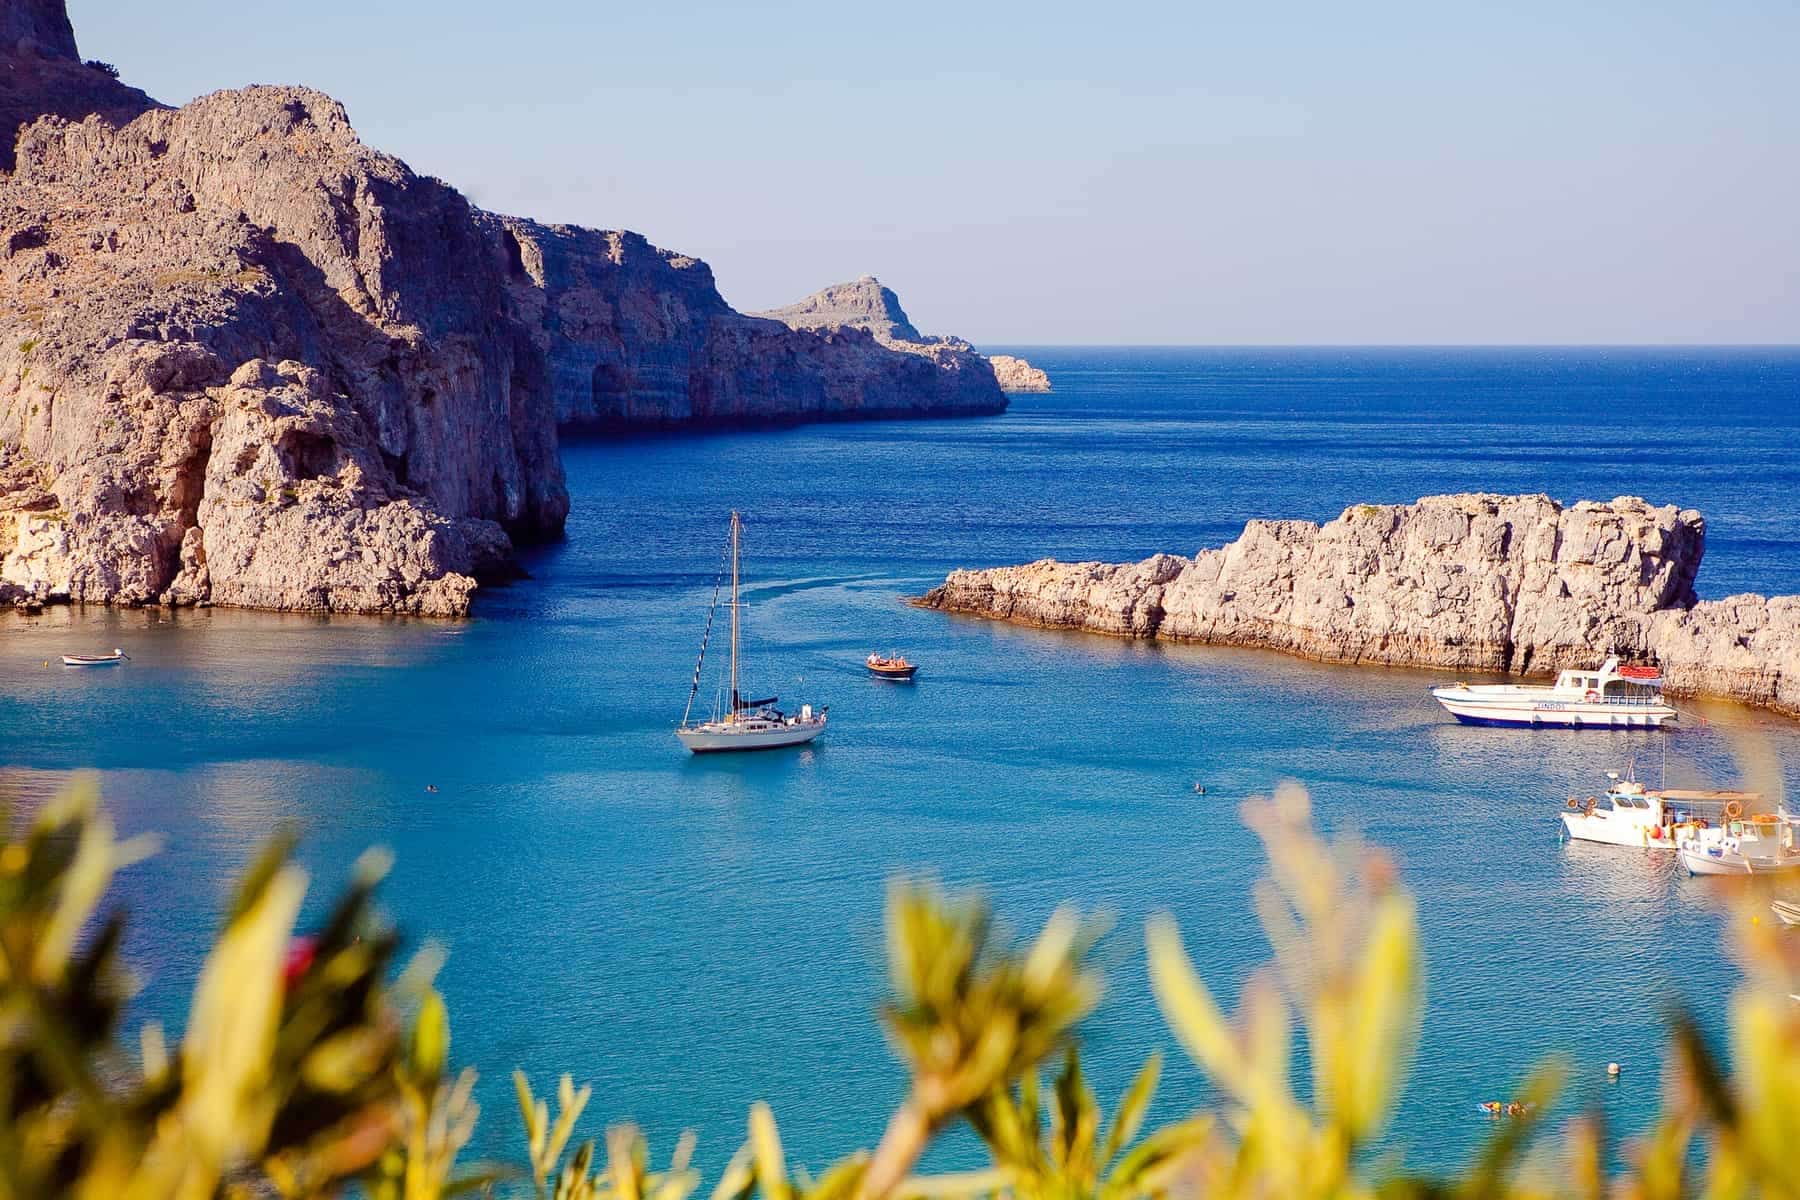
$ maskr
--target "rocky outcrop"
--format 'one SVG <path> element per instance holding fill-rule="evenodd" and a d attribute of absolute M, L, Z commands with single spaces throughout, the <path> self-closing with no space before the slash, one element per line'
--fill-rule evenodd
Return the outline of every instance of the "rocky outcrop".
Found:
<path fill-rule="evenodd" d="M 16 133 L 23 125 L 49 113 L 76 121 L 97 114 L 116 126 L 157 105 L 142 92 L 119 82 L 109 66 L 81 63 L 74 34 L 62 0 L 6 0 L 0 7 L 0 170 L 12 169 Z"/>
<path fill-rule="evenodd" d="M 996 354 L 988 356 L 1001 390 L 1008 394 L 1049 393 L 1052 389 L 1050 379 L 1045 371 L 1034 366 L 1025 359 L 1009 355 Z"/>
<path fill-rule="evenodd" d="M 915 362 L 911 370 L 939 381 L 939 389 L 957 397 L 959 407 L 974 412 L 1002 412 L 1007 403 L 990 363 L 967 342 L 953 336 L 922 336 L 902 308 L 896 294 L 870 275 L 856 281 L 830 286 L 795 304 L 756 315 L 803 334 L 813 334 L 868 354 L 883 350 L 931 363 L 929 372 Z"/>
<path fill-rule="evenodd" d="M 780 322 L 737 313 L 721 299 L 705 262 L 652 246 L 637 234 L 545 225 L 516 218 L 484 215 L 514 307 L 543 361 L 564 425 L 601 428 L 840 419 L 885 416 L 949 416 L 1001 412 L 1006 405 L 984 360 L 963 345 L 900 346 L 853 327 L 792 327 Z"/>
<path fill-rule="evenodd" d="M 0 194 L 0 442 L 14 476 L 29 475 L 36 489 L 0 494 L 0 524 L 17 526 L 0 567 L 5 586 L 33 597 L 124 603 L 208 601 L 265 607 L 448 614 L 466 611 L 475 577 L 503 560 L 508 531 L 530 538 L 557 534 L 566 510 L 548 381 L 507 308 L 501 279 L 487 267 L 491 249 L 461 195 L 358 142 L 339 104 L 308 89 L 263 87 L 215 94 L 177 110 L 151 110 L 119 129 L 97 116 L 76 124 L 48 117 L 21 132 L 17 165 Z"/>
<path fill-rule="evenodd" d="M 1663 662 L 1675 691 L 1722 695 L 1800 713 L 1800 597 L 1697 602 L 1693 586 L 1705 546 L 1701 514 L 1628 498 L 1563 506 L 1546 496 L 1432 496 L 1410 505 L 1358 505 L 1322 526 L 1302 521 L 1250 521 L 1238 541 L 1188 558 L 1164 553 L 1135 564 L 1037 562 L 1026 566 L 956 571 L 918 602 L 928 607 L 1036 625 L 1176 641 L 1274 649 L 1328 662 L 1441 667 L 1517 674 L 1544 673 L 1611 654 Z"/>
<path fill-rule="evenodd" d="M 453 189 L 361 144 L 335 100 L 304 88 L 260 87 L 217 93 L 173 111 L 118 83 L 108 67 L 81 64 L 61 0 L 9 0 L 0 11 L 0 127 L 7 153 L 0 176 L 0 602 L 212 603 L 299 609 L 461 614 L 479 577 L 506 571 L 514 539 L 558 536 L 568 507 L 557 448 L 558 423 L 628 426 L 997 411 L 1005 406 L 984 359 L 948 347 L 896 351 L 864 331 L 805 332 L 731 311 L 703 262 L 654 248 L 637 235 L 555 227 L 478 212 Z"/>
<path fill-rule="evenodd" d="M 853 282 L 831 285 L 796 303 L 755 315 L 779 321 L 795 329 L 809 330 L 864 329 L 884 342 L 922 343 L 926 341 L 904 312 L 896 293 L 873 276 L 866 275 Z"/>

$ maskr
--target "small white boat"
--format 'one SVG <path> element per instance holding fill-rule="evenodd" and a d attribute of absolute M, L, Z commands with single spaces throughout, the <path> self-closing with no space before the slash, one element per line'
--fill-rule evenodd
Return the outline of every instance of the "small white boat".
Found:
<path fill-rule="evenodd" d="M 1771 904 L 1771 909 L 1782 923 L 1789 926 L 1800 926 L 1800 903 L 1776 899 Z"/>
<path fill-rule="evenodd" d="M 1609 657 L 1599 670 L 1564 670 L 1551 686 L 1519 684 L 1473 685 L 1464 682 L 1430 688 L 1431 695 L 1461 723 L 1478 725 L 1583 728 L 1652 728 L 1676 721 L 1678 712 L 1663 700 L 1661 673 L 1652 667 L 1621 666 L 1617 657 Z"/>
<path fill-rule="evenodd" d="M 1800 870 L 1800 816 L 1783 808 L 1774 814 L 1756 814 L 1729 821 L 1721 827 L 1702 829 L 1678 841 L 1678 851 L 1682 863 L 1691 875 L 1760 875 Z"/>
<path fill-rule="evenodd" d="M 1571 795 L 1559 817 L 1565 836 L 1573 839 L 1634 848 L 1674 851 L 1680 839 L 1742 816 L 1763 801 L 1759 794 L 1739 791 L 1712 791 L 1677 789 L 1650 789 L 1631 779 L 1620 780 L 1616 772 L 1607 772 L 1611 783 L 1603 794 L 1582 799 Z"/>
<path fill-rule="evenodd" d="M 62 655 L 62 665 L 69 667 L 89 667 L 114 665 L 123 661 L 128 661 L 129 656 L 117 647 L 112 653 L 99 655 Z"/>
<path fill-rule="evenodd" d="M 739 689 L 741 603 L 739 593 L 742 519 L 736 510 L 731 515 L 729 547 L 731 570 L 731 651 L 729 673 L 729 703 L 709 721 L 691 722 L 713 622 L 720 603 L 717 588 L 703 637 L 686 711 L 675 735 L 693 753 L 763 750 L 792 746 L 810 742 L 824 732 L 827 722 L 827 709 L 803 705 L 798 715 L 785 714 L 775 707 L 779 697 L 754 700 L 742 700 Z"/>

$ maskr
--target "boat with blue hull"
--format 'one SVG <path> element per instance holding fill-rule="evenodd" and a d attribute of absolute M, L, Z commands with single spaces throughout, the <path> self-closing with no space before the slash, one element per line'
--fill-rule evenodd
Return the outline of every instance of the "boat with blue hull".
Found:
<path fill-rule="evenodd" d="M 1617 657 L 1611 657 L 1597 670 L 1564 670 L 1553 685 L 1500 684 L 1475 686 L 1465 682 L 1430 688 L 1431 696 L 1460 722 L 1470 725 L 1604 729 L 1617 728 L 1657 728 L 1676 721 L 1679 713 L 1663 699 L 1661 674 L 1655 667 L 1622 665 Z"/>

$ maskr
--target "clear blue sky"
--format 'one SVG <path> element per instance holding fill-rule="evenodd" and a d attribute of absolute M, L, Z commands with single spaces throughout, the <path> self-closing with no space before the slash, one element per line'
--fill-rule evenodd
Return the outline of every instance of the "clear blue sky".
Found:
<path fill-rule="evenodd" d="M 785 3 L 319 0 L 300 6 L 230 0 L 69 0 L 81 46 L 165 102 L 253 82 L 308 83 L 343 100 L 361 136 L 499 211 L 640 233 L 711 261 L 726 299 L 746 310 L 783 304 L 828 283 L 872 272 L 897 289 L 920 328 L 992 343 L 1800 342 L 1800 5 L 1788 0 L 1472 4 L 1200 3 Z"/>

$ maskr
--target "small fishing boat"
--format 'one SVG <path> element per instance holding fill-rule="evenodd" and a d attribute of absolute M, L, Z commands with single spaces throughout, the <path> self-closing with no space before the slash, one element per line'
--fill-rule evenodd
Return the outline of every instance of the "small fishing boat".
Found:
<path fill-rule="evenodd" d="M 1607 772 L 1610 785 L 1600 796 L 1568 797 L 1558 819 L 1567 838 L 1627 847 L 1674 851 L 1681 838 L 1741 817 L 1762 803 L 1762 796 L 1752 792 L 1675 789 L 1651 789 L 1631 778 L 1621 779 L 1617 772 Z"/>
<path fill-rule="evenodd" d="M 871 674 L 877 678 L 898 681 L 909 681 L 913 679 L 918 668 L 903 656 L 895 655 L 885 657 L 875 653 L 870 653 L 865 661 L 865 665 Z"/>
<path fill-rule="evenodd" d="M 1762 875 L 1800 870 L 1800 817 L 1783 807 L 1774 814 L 1764 813 L 1746 815 L 1715 828 L 1701 829 L 1681 839 L 1677 845 L 1681 862 L 1691 875 Z"/>
<path fill-rule="evenodd" d="M 130 658 L 121 649 L 115 648 L 110 654 L 92 655 L 62 655 L 62 665 L 69 667 L 90 667 L 114 665 Z"/>
<path fill-rule="evenodd" d="M 1678 712 L 1663 700 L 1661 672 L 1649 666 L 1621 666 L 1617 656 L 1608 658 L 1599 670 L 1564 670 L 1551 686 L 1518 684 L 1472 685 L 1464 682 L 1430 688 L 1430 694 L 1461 723 L 1476 725 L 1583 728 L 1652 728 L 1676 721 Z"/>
<path fill-rule="evenodd" d="M 780 697 L 744 700 L 739 689 L 742 603 L 740 598 L 741 514 L 732 511 L 727 552 L 731 571 L 731 647 L 729 669 L 728 704 L 708 721 L 691 721 L 713 623 L 720 604 L 720 587 L 716 584 L 686 710 L 675 735 L 690 752 L 701 753 L 771 749 L 808 743 L 825 731 L 828 710 L 822 707 L 815 712 L 811 704 L 803 705 L 798 715 L 787 714 L 775 707 Z"/>
<path fill-rule="evenodd" d="M 1800 926 L 1800 903 L 1776 899 L 1771 904 L 1772 911 L 1786 926 Z"/>

